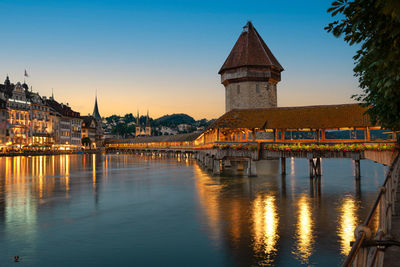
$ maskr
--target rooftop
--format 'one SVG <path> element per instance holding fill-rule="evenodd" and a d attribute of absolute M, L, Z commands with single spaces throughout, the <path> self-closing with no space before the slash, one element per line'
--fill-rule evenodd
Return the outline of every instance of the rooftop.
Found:
<path fill-rule="evenodd" d="M 220 75 L 225 71 L 231 69 L 247 66 L 260 67 L 266 67 L 273 68 L 280 72 L 283 71 L 283 68 L 272 53 L 264 41 L 258 33 L 251 22 L 248 22 L 243 29 L 244 29 L 234 46 L 219 72 Z"/>
<path fill-rule="evenodd" d="M 241 129 L 300 129 L 304 128 L 319 129 L 323 129 L 347 127 L 368 127 L 373 126 L 368 115 L 365 114 L 367 108 L 363 107 L 358 104 L 341 104 L 339 105 L 328 105 L 314 106 L 292 107 L 264 108 L 258 109 L 235 109 L 226 113 L 209 126 L 208 129 L 224 128 L 228 129 L 232 129 L 236 128 Z"/>

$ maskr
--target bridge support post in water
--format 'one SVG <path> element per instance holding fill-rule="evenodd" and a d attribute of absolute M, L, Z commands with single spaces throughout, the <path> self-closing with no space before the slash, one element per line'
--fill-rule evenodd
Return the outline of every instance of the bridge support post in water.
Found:
<path fill-rule="evenodd" d="M 220 167 L 220 161 L 218 160 L 214 160 L 213 163 L 213 175 L 220 175 L 221 172 Z"/>
<path fill-rule="evenodd" d="M 312 158 L 310 159 L 309 160 L 309 174 L 310 178 L 319 177 L 322 175 L 320 158 L 316 158 L 315 162 L 313 158 Z"/>
<path fill-rule="evenodd" d="M 355 173 L 355 177 L 357 180 L 360 179 L 360 160 L 358 159 L 359 160 L 354 160 Z"/>
<path fill-rule="evenodd" d="M 286 158 L 282 157 L 281 160 L 281 174 L 285 175 L 286 173 Z"/>
<path fill-rule="evenodd" d="M 256 168 L 256 162 L 250 159 L 248 162 L 247 167 L 247 176 L 255 176 L 257 175 Z"/>
<path fill-rule="evenodd" d="M 314 177 L 314 163 L 313 159 L 309 159 L 309 177 L 312 178 Z"/>
<path fill-rule="evenodd" d="M 206 169 L 212 171 L 213 169 L 213 165 L 214 161 L 213 163 L 213 158 L 209 156 L 206 156 L 206 162 L 205 166 L 206 164 Z"/>

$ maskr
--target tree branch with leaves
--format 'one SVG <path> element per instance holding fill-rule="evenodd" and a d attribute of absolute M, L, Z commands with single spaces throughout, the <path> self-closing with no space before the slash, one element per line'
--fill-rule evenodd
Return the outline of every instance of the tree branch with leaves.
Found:
<path fill-rule="evenodd" d="M 329 24 L 325 29 L 337 37 L 343 37 L 345 41 L 350 45 L 360 44 L 360 48 L 353 58 L 355 61 L 354 76 L 358 77 L 359 83 L 362 93 L 351 97 L 369 108 L 367 112 L 373 122 L 390 129 L 396 130 L 400 130 L 400 0 L 338 0 L 333 2 L 328 11 L 337 20 Z"/>

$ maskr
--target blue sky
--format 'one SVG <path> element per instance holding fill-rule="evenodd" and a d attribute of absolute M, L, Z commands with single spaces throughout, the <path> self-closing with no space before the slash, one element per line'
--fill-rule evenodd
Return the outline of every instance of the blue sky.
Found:
<path fill-rule="evenodd" d="M 187 113 L 196 118 L 214 118 L 224 114 L 224 88 L 217 73 L 240 34 L 243 26 L 250 20 L 285 69 L 278 87 L 278 106 L 350 103 L 350 96 L 360 91 L 352 71 L 355 48 L 347 46 L 343 40 L 335 38 L 322 29 L 333 20 L 326 11 L 332 1 L 321 0 L 299 1 L 292 0 L 272 1 L 268 0 L 228 1 L 176 1 L 84 1 L 0 0 L 1 20 L 0 81 L 8 74 L 13 82 L 23 79 L 23 72 L 25 68 L 31 76 L 26 80 L 34 89 L 43 95 L 50 95 L 53 87 L 56 100 L 69 104 L 84 115 L 92 111 L 94 94 L 98 91 L 100 111 L 102 115 L 133 113 L 138 109 L 143 113 L 148 109 L 153 117 L 174 113 Z"/>

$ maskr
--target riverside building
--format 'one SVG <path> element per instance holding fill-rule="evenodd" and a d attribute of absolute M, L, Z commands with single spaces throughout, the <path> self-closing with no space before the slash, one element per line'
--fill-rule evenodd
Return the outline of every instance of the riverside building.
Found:
<path fill-rule="evenodd" d="M 58 113 L 56 116 L 58 116 L 57 123 L 58 121 L 58 132 L 57 145 L 61 145 L 61 147 L 80 148 L 81 146 L 81 142 L 82 134 L 81 136 L 82 128 L 82 120 L 79 112 L 73 111 L 68 104 L 59 103 L 55 101 L 53 97 L 49 98 L 51 99 L 46 100 L 46 104 Z"/>
<path fill-rule="evenodd" d="M 68 105 L 61 104 L 56 101 L 53 96 L 48 99 L 43 97 L 29 89 L 26 83 L 20 83 L 12 84 L 7 76 L 4 84 L 0 84 L 0 144 L 6 144 L 8 148 L 33 147 L 63 149 L 81 148 L 81 138 L 82 120 L 79 113 L 72 110 Z"/>
<path fill-rule="evenodd" d="M 1 151 L 4 147 L 7 141 L 7 102 L 4 100 L 0 98 L 0 149 Z"/>

